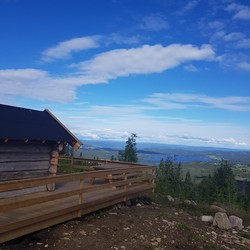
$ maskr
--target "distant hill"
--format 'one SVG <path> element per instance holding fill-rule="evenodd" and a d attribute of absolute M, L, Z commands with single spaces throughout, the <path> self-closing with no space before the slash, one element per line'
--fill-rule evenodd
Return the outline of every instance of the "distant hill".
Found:
<path fill-rule="evenodd" d="M 194 161 L 203 162 L 209 162 L 213 161 L 217 162 L 223 159 L 227 160 L 234 163 L 250 164 L 250 151 L 246 151 L 235 149 L 222 148 L 206 147 L 200 147 L 177 145 L 166 144 L 152 143 L 137 143 L 137 147 L 139 159 L 139 163 L 150 164 L 158 164 L 162 158 L 163 159 L 171 158 L 179 162 L 190 162 Z M 86 158 L 95 158 L 110 159 L 112 155 L 116 158 L 119 150 L 123 150 L 125 146 L 125 142 L 117 141 L 110 141 L 88 140 L 84 140 L 84 143 L 80 150 L 84 154 Z"/>

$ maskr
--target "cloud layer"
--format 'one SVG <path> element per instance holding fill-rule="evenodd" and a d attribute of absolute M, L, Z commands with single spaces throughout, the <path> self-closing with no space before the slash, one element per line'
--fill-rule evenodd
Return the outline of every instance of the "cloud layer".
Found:
<path fill-rule="evenodd" d="M 79 63 L 75 65 L 76 71 L 74 76 L 55 76 L 46 71 L 35 69 L 16 69 L 0 70 L 0 79 L 1 95 L 16 96 L 34 99 L 64 102 L 68 102 L 76 98 L 76 91 L 78 87 L 88 84 L 93 84 L 108 83 L 109 80 L 120 77 L 124 77 L 135 74 L 146 74 L 159 73 L 172 68 L 177 67 L 183 63 L 201 60 L 212 60 L 215 54 L 211 46 L 205 45 L 198 47 L 191 45 L 172 44 L 168 46 L 156 45 L 145 45 L 141 47 L 129 49 L 123 49 L 111 50 L 107 52 L 96 55 L 90 60 Z M 69 56 L 73 52 L 73 46 L 75 50 L 86 48 L 86 43 L 83 47 L 79 39 L 77 42 L 73 39 L 65 43 L 61 43 L 58 47 L 51 50 L 47 55 L 47 60 L 58 59 L 61 55 L 61 58 Z M 89 43 L 89 46 L 98 46 L 94 43 Z M 55 51 L 61 51 L 61 53 L 55 53 Z"/>

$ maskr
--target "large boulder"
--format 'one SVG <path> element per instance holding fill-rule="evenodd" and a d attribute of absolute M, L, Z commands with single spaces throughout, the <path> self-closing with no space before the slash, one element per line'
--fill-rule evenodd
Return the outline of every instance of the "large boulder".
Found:
<path fill-rule="evenodd" d="M 228 230 L 228 229 L 232 228 L 232 226 L 226 213 L 221 212 L 217 212 L 214 217 L 213 224 L 213 226 L 218 226 L 219 228 Z"/>
<path fill-rule="evenodd" d="M 241 230 L 243 229 L 243 220 L 240 218 L 236 216 L 232 216 L 234 215 L 230 216 L 229 215 L 229 220 L 233 229 L 234 228 Z"/>

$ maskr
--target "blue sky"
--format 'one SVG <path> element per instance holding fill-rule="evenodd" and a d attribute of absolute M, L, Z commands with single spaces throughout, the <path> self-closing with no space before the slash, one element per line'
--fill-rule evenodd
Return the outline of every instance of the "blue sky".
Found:
<path fill-rule="evenodd" d="M 6 104 L 41 110 L 47 108 L 51 111 L 80 138 L 98 140 L 125 140 L 132 133 L 137 133 L 139 142 L 158 142 L 163 143 L 250 149 L 250 21 L 250 2 L 246 0 L 192 0 L 188 1 L 176 0 L 85 0 L 0 0 L 0 99 L 2 104 Z"/>

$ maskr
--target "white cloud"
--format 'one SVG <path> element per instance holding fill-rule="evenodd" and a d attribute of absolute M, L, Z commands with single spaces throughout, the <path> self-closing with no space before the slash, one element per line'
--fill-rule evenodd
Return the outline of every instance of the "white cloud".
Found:
<path fill-rule="evenodd" d="M 169 25 L 165 18 L 166 17 L 164 17 L 160 15 L 155 14 L 153 15 L 147 16 L 143 18 L 142 22 L 143 23 L 139 25 L 138 28 L 143 30 L 155 32 L 165 30 L 169 28 Z"/>
<path fill-rule="evenodd" d="M 224 31 L 218 31 L 213 34 L 212 35 L 210 38 L 210 42 L 213 42 L 211 43 L 223 40 L 225 36 L 226 35 Z"/>
<path fill-rule="evenodd" d="M 181 15 L 185 15 L 192 10 L 198 5 L 199 1 L 200 0 L 193 0 L 191 1 L 190 1 L 181 8 L 177 13 L 177 14 Z"/>
<path fill-rule="evenodd" d="M 54 113 L 75 133 L 82 137 L 90 139 L 94 139 L 125 140 L 130 133 L 135 133 L 139 135 L 138 140 L 143 141 L 179 144 L 192 145 L 233 147 L 250 148 L 250 136 L 248 127 L 231 124 L 188 119 L 184 117 L 169 117 L 167 112 L 161 116 L 157 115 L 157 120 L 153 112 L 145 113 L 146 106 L 140 104 L 136 106 L 120 105 L 104 106 L 86 107 L 86 105 L 79 110 L 77 115 L 75 110 L 71 112 L 70 110 L 60 114 Z M 182 97 L 182 99 L 189 100 L 193 98 Z M 151 104 L 149 108 L 154 108 L 155 104 Z M 74 112 L 74 117 L 70 114 Z"/>
<path fill-rule="evenodd" d="M 113 50 L 97 55 L 94 59 L 80 63 L 77 66 L 84 76 L 97 75 L 106 79 L 114 79 L 114 78 L 127 76 L 133 74 L 144 74 L 159 73 L 178 66 L 182 63 L 200 60 L 212 60 L 215 53 L 210 45 L 203 45 L 199 48 L 192 45 L 173 44 L 168 46 L 156 45 L 151 46 L 147 45 L 138 48 Z"/>
<path fill-rule="evenodd" d="M 224 36 L 224 40 L 227 41 L 236 41 L 244 38 L 245 36 L 243 33 L 239 32 L 234 32 L 230 33 Z"/>
<path fill-rule="evenodd" d="M 193 64 L 189 64 L 189 65 L 184 66 L 184 70 L 191 72 L 198 72 L 199 71 L 197 67 L 196 68 Z"/>
<path fill-rule="evenodd" d="M 79 72 L 74 77 L 50 75 L 48 72 L 36 69 L 18 69 L 0 70 L 0 85 L 2 95 L 25 97 L 33 99 L 63 102 L 68 102 L 76 98 L 76 89 L 80 86 L 88 84 L 93 84 L 108 83 L 109 80 L 134 74 L 144 74 L 159 73 L 178 66 L 182 63 L 198 60 L 209 60 L 214 58 L 214 53 L 212 48 L 208 45 L 204 45 L 199 48 L 189 45 L 172 44 L 166 47 L 159 45 L 150 46 L 146 45 L 138 48 L 113 50 L 97 55 L 91 60 L 83 62 L 77 65 Z"/>
<path fill-rule="evenodd" d="M 250 72 L 250 63 L 244 62 L 242 62 L 238 64 L 238 66 L 239 68 Z"/>
<path fill-rule="evenodd" d="M 45 71 L 34 69 L 11 69 L 7 70 L 0 70 L 0 82 L 1 94 L 9 98 L 18 96 L 32 99 L 43 100 L 47 100 L 59 102 L 67 102 L 73 100 L 75 97 L 75 92 L 77 87 L 84 84 L 91 84 L 100 83 L 100 79 L 92 77 L 91 79 L 87 77 L 86 78 L 76 77 L 67 77 L 51 76 Z"/>
<path fill-rule="evenodd" d="M 56 46 L 49 48 L 42 52 L 42 61 L 49 62 L 60 59 L 67 59 L 71 57 L 72 53 L 73 53 L 93 48 L 95 48 L 99 47 L 99 44 L 100 36 L 90 36 L 88 37 L 84 37 L 76 38 L 61 42 L 56 45 Z"/>
<path fill-rule="evenodd" d="M 213 30 L 222 30 L 224 27 L 225 26 L 223 22 L 219 21 L 215 20 L 217 21 L 213 21 L 208 23 L 208 27 Z"/>
<path fill-rule="evenodd" d="M 236 19 L 250 20 L 250 7 L 247 6 L 234 3 L 231 3 L 231 4 L 227 6 L 226 11 L 231 12 L 235 13 L 234 14 L 233 18 Z"/>
<path fill-rule="evenodd" d="M 218 97 L 214 97 L 198 94 L 173 93 L 155 93 L 144 99 L 142 101 L 153 105 L 159 109 L 173 109 L 202 108 L 214 108 L 228 110 L 233 111 L 250 112 L 250 97 L 238 96 Z"/>
<path fill-rule="evenodd" d="M 237 47 L 240 48 L 250 48 L 250 39 L 249 38 L 247 39 L 243 39 L 239 41 L 238 40 Z"/>

